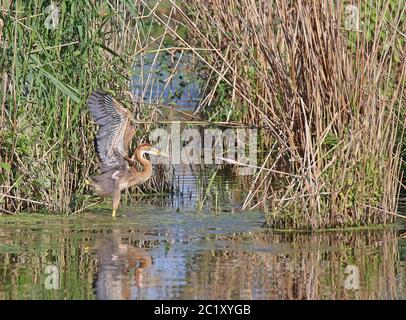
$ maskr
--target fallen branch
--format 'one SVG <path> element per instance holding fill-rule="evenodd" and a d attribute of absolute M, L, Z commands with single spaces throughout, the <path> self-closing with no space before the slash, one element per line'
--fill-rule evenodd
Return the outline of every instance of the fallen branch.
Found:
<path fill-rule="evenodd" d="M 5 197 L 14 199 L 27 202 L 43 205 L 47 206 L 46 205 L 48 204 L 45 204 L 45 203 L 33 200 L 22 198 L 10 195 L 4 194 L 1 193 L 0 196 L 2 196 L 1 200 L 2 199 L 6 198 Z"/>
<path fill-rule="evenodd" d="M 389 211 L 385 210 L 381 208 L 369 206 L 370 205 L 365 205 L 365 207 L 372 209 L 379 210 L 381 211 L 397 217 L 402 219 L 406 219 L 406 216 L 402 215 Z"/>

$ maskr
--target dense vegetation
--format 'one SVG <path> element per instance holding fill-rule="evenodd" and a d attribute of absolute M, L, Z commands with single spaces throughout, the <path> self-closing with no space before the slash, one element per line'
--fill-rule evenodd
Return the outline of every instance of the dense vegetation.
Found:
<path fill-rule="evenodd" d="M 218 104 L 207 105 L 206 111 L 217 115 L 219 119 L 237 120 L 255 124 L 262 128 L 263 142 L 269 152 L 244 204 L 245 209 L 269 204 L 273 209 L 268 221 L 272 227 L 291 228 L 314 228 L 385 223 L 394 219 L 388 212 L 396 212 L 399 181 L 400 157 L 405 115 L 404 89 L 405 71 L 405 8 L 400 1 L 333 2 L 329 1 L 277 1 L 273 2 L 221 1 L 208 2 L 196 0 L 189 7 L 193 19 L 186 19 L 198 42 L 211 49 L 205 56 L 220 80 L 213 89 L 223 105 L 230 109 L 218 113 Z M 292 176 L 279 175 L 268 168 L 284 170 Z"/>
<path fill-rule="evenodd" d="M 83 205 L 83 178 L 97 170 L 93 141 L 95 127 L 91 122 L 86 109 L 87 96 L 93 89 L 102 88 L 134 108 L 137 117 L 142 118 L 149 111 L 136 109 L 125 94 L 131 79 L 132 67 L 138 52 L 151 40 L 141 20 L 128 19 L 132 13 L 142 13 L 142 9 L 134 7 L 128 2 L 115 6 L 108 2 L 91 1 L 59 1 L 57 5 L 60 11 L 56 28 L 45 27 L 50 14 L 47 10 L 49 3 L 45 1 L 16 1 L 4 4 L 0 16 L 2 22 L 0 68 L 2 83 L 0 99 L 1 103 L 0 160 L 1 167 L 0 184 L 0 204 L 3 212 L 17 212 L 21 210 L 45 210 L 51 212 L 66 212 L 78 210 Z M 138 136 L 143 137 L 144 127 L 140 125 Z"/>
<path fill-rule="evenodd" d="M 401 153 L 405 154 L 403 135 L 405 112 L 405 8 L 401 0 L 356 2 L 357 18 L 347 25 L 349 2 L 315 1 L 272 1 L 194 0 L 183 3 L 172 1 L 57 1 L 60 14 L 57 29 L 45 28 L 47 1 L 4 1 L 0 14 L 0 74 L 2 81 L 0 96 L 0 203 L 2 212 L 12 213 L 24 210 L 58 212 L 74 212 L 83 206 L 83 179 L 95 170 L 96 164 L 92 141 L 95 127 L 90 123 L 85 105 L 88 94 L 94 88 L 101 87 L 111 91 L 118 98 L 128 102 L 128 90 L 135 60 L 141 55 L 153 52 L 190 52 L 206 66 L 208 90 L 199 109 L 203 118 L 225 122 L 238 121 L 260 128 L 260 147 L 266 154 L 244 203 L 244 209 L 271 208 L 268 225 L 278 228 L 320 228 L 393 222 L 400 185 Z M 145 105 L 132 105 L 138 119 L 156 120 L 159 115 Z M 142 138 L 149 125 L 140 126 L 138 137 Z"/>

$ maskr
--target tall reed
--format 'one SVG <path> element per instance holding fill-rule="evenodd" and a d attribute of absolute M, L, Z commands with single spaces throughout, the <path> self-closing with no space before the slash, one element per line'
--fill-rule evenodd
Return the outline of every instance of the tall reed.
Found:
<path fill-rule="evenodd" d="M 148 53 L 167 52 L 173 60 L 176 52 L 190 52 L 204 63 L 208 72 L 208 91 L 198 110 L 208 117 L 226 122 L 239 121 L 260 128 L 260 147 L 269 153 L 256 176 L 242 208 L 271 207 L 268 224 L 276 228 L 325 228 L 393 222 L 397 204 L 397 197 L 400 186 L 400 147 L 396 135 L 402 139 L 404 122 L 405 44 L 405 9 L 400 1 L 319 1 L 191 0 L 186 2 L 174 1 L 59 1 L 60 19 L 57 29 L 44 28 L 46 4 L 38 0 L 25 1 L 3 2 L 0 18 L 1 63 L 0 130 L 1 210 L 9 213 L 45 208 L 52 212 L 75 211 L 83 205 L 83 179 L 94 171 L 97 164 L 92 143 L 94 129 L 85 110 L 86 95 L 96 87 L 103 87 L 128 103 L 124 93 L 128 89 L 135 60 Z M 138 120 L 149 123 L 140 126 L 137 136 L 142 139 L 162 113 L 156 108 L 130 104 Z M 284 172 L 284 176 L 266 168 Z"/>
<path fill-rule="evenodd" d="M 141 104 L 133 103 L 128 93 L 132 79 L 134 61 L 152 46 L 159 49 L 159 40 L 163 39 L 164 30 L 159 30 L 157 38 L 154 33 L 155 24 L 143 5 L 129 1 L 59 1 L 54 3 L 60 11 L 53 27 L 48 1 L 31 0 L 27 1 L 2 1 L 0 7 L 0 76 L 2 80 L 0 92 L 0 211 L 4 213 L 15 213 L 20 211 L 75 212 L 83 207 L 85 198 L 83 179 L 97 171 L 98 164 L 94 150 L 93 140 L 96 127 L 88 115 L 86 104 L 89 93 L 97 87 L 105 90 L 132 109 L 137 120 L 154 120 L 154 111 Z M 137 131 L 137 141 L 145 139 L 147 130 L 151 125 L 140 124 Z M 167 187 L 164 180 L 155 179 L 148 187 L 158 190 Z M 157 176 L 164 177 L 164 173 Z"/>
<path fill-rule="evenodd" d="M 213 82 L 213 96 L 222 99 L 228 98 L 228 103 L 222 103 L 230 112 L 217 112 L 215 99 L 202 107 L 208 114 L 227 115 L 227 120 L 240 120 L 261 127 L 263 147 L 270 151 L 263 168 L 276 168 L 289 174 L 283 176 L 268 170 L 260 170 L 244 203 L 243 209 L 271 206 L 272 211 L 268 218 L 268 225 L 277 228 L 320 228 L 387 223 L 393 222 L 397 206 L 397 198 L 400 186 L 400 147 L 396 139 L 397 131 L 403 135 L 405 98 L 404 89 L 406 67 L 405 58 L 405 8 L 400 1 L 276 1 L 192 0 L 182 17 L 194 35 L 188 45 L 209 48 L 200 56 L 216 76 Z"/>

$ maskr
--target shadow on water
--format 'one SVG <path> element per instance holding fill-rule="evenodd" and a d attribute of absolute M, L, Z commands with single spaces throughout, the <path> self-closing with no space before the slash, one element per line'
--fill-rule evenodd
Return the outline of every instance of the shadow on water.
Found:
<path fill-rule="evenodd" d="M 401 227 L 375 230 L 342 231 L 318 233 L 276 233 L 262 227 L 264 216 L 257 212 L 246 213 L 198 214 L 180 213 L 170 207 L 124 207 L 122 214 L 113 222 L 108 211 L 89 213 L 79 216 L 35 216 L 0 217 L 0 299 L 250 299 L 405 299 L 406 242 L 402 235 Z M 48 266 L 55 266 L 55 271 L 46 273 Z"/>

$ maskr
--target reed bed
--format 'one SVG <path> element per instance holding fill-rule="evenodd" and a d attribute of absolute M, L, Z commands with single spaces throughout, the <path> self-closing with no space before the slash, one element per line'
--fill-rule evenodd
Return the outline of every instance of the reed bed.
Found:
<path fill-rule="evenodd" d="M 98 162 L 96 158 L 93 142 L 96 126 L 91 120 L 86 107 L 87 97 L 92 90 L 100 88 L 110 93 L 134 112 L 135 118 L 141 122 L 137 129 L 137 138 L 134 144 L 146 139 L 148 130 L 153 126 L 144 120 L 154 121 L 156 116 L 155 110 L 133 101 L 129 90 L 132 79 L 134 62 L 152 48 L 159 49 L 165 37 L 164 30 L 155 30 L 156 26 L 142 5 L 125 1 L 59 1 L 55 3 L 60 13 L 55 28 L 46 27 L 46 23 L 50 16 L 47 1 L 33 0 L 29 1 L 2 1 L 0 7 L 0 41 L 1 45 L 0 62 L 0 73 L 2 80 L 0 91 L 0 212 L 13 214 L 22 211 L 44 211 L 50 213 L 60 213 L 77 212 L 87 206 L 86 200 L 88 192 L 83 183 L 83 179 L 97 172 Z M 165 192 L 169 186 L 166 171 L 159 167 L 158 172 L 148 185 L 143 187 L 143 191 Z"/>
<path fill-rule="evenodd" d="M 131 83 L 135 63 L 148 54 L 165 54 L 177 66 L 176 59 L 185 52 L 190 53 L 205 66 L 205 94 L 196 112 L 202 119 L 224 124 L 242 123 L 259 129 L 259 149 L 267 152 L 250 187 L 242 209 L 269 208 L 268 225 L 275 228 L 313 229 L 387 223 L 394 222 L 401 177 L 400 171 L 405 108 L 405 9 L 400 1 L 311 1 L 191 0 L 186 2 L 174 1 L 58 1 L 61 12 L 58 28 L 50 30 L 44 27 L 46 4 L 39 0 L 3 2 L 0 17 L 1 67 L 0 124 L 0 203 L 2 212 L 13 213 L 21 211 L 45 209 L 50 212 L 75 212 L 84 206 L 82 179 L 95 172 L 97 163 L 92 142 L 95 128 L 89 120 L 85 105 L 88 93 L 96 87 L 103 88 L 132 108 L 140 124 L 136 141 L 144 140 L 146 132 L 154 127 L 163 114 L 151 97 L 151 92 L 144 92 L 135 105 L 131 95 L 126 94 Z M 147 190 L 168 190 L 167 169 L 161 167 Z"/>
<path fill-rule="evenodd" d="M 259 171 L 244 203 L 243 210 L 269 206 L 268 226 L 278 228 L 313 229 L 387 223 L 394 221 L 400 184 L 400 145 L 397 134 L 403 137 L 404 118 L 405 48 L 405 8 L 400 1 L 250 1 L 216 0 L 210 1 L 192 0 L 182 18 L 193 34 L 191 45 L 210 49 L 200 55 L 214 75 L 212 94 L 214 102 L 207 99 L 200 109 L 220 120 L 240 121 L 261 127 L 260 147 L 270 151 L 262 165 L 265 169 Z M 283 170 L 286 175 L 280 175 L 265 168 Z M 219 110 L 218 101 L 222 107 L 229 110 Z"/>

